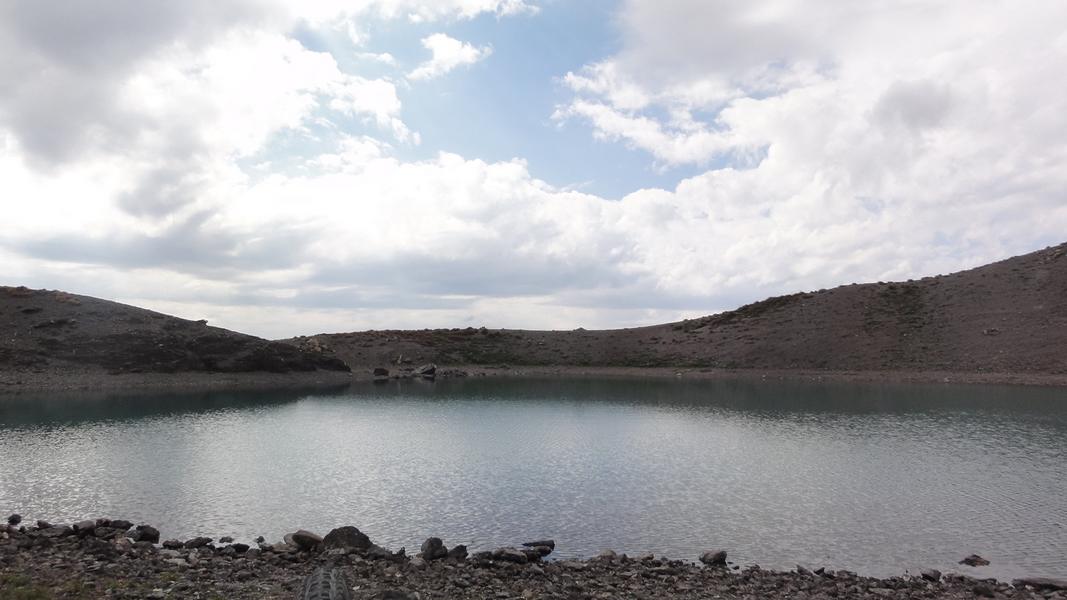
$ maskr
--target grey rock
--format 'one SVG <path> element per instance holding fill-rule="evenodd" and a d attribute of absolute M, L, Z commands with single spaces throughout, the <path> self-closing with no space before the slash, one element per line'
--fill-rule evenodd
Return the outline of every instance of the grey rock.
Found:
<path fill-rule="evenodd" d="M 699 559 L 701 563 L 710 566 L 726 566 L 727 562 L 727 553 L 721 549 L 717 551 L 708 551 L 702 554 Z"/>
<path fill-rule="evenodd" d="M 143 542 L 148 542 L 154 544 L 159 542 L 160 538 L 160 532 L 155 528 L 149 525 L 141 524 L 143 525 L 137 525 L 131 533 L 130 537 L 136 541 Z"/>
<path fill-rule="evenodd" d="M 287 543 L 290 543 L 302 550 L 309 551 L 319 546 L 323 541 L 322 537 L 306 530 L 300 530 L 286 536 Z"/>
<path fill-rule="evenodd" d="M 50 529 L 53 525 L 47 521 L 43 520 L 36 520 L 36 527 L 41 530 Z"/>
<path fill-rule="evenodd" d="M 172 540 L 167 540 L 162 543 L 163 548 L 168 549 L 174 550 L 179 549 L 184 547 L 184 543 L 179 540 L 170 539 Z"/>
<path fill-rule="evenodd" d="M 219 537 L 219 542 L 225 544 L 234 542 L 234 538 L 231 536 L 224 536 L 220 538 Z"/>
<path fill-rule="evenodd" d="M 382 367 L 378 367 L 373 369 L 372 373 L 374 377 L 388 377 L 390 374 L 390 370 Z"/>
<path fill-rule="evenodd" d="M 935 569 L 926 569 L 921 572 L 921 577 L 925 580 L 933 582 L 936 582 L 940 581 L 942 574 L 939 570 Z"/>
<path fill-rule="evenodd" d="M 491 559 L 519 564 L 526 564 L 529 560 L 525 553 L 513 548 L 503 548 L 493 551 Z"/>
<path fill-rule="evenodd" d="M 980 566 L 985 566 L 991 564 L 988 560 L 976 554 L 971 554 L 973 555 L 968 556 L 961 560 L 959 564 L 962 564 L 975 567 Z"/>
<path fill-rule="evenodd" d="M 1017 588 L 1026 587 L 1030 587 L 1039 590 L 1059 591 L 1063 590 L 1067 590 L 1067 580 L 1060 579 L 1033 577 L 1023 578 L 1013 580 L 1012 585 Z"/>
<path fill-rule="evenodd" d="M 336 548 L 360 550 L 367 550 L 373 545 L 369 537 L 353 526 L 343 526 L 332 530 L 321 540 L 325 549 Z"/>
<path fill-rule="evenodd" d="M 22 520 L 22 516 L 16 513 L 17 514 L 11 514 L 7 519 L 7 523 L 13 527 L 18 526 Z"/>
<path fill-rule="evenodd" d="M 245 553 L 249 551 L 251 547 L 247 544 L 241 543 L 235 543 L 230 547 L 234 548 L 235 552 L 240 553 Z"/>
<path fill-rule="evenodd" d="M 83 537 L 92 533 L 96 529 L 97 525 L 96 520 L 88 519 L 76 523 L 73 525 L 73 529 L 78 535 Z"/>
<path fill-rule="evenodd" d="M 434 363 L 428 363 L 416 367 L 414 373 L 419 376 L 431 378 L 436 375 L 437 367 Z"/>
<path fill-rule="evenodd" d="M 459 544 L 455 546 L 447 551 L 447 558 L 451 560 L 461 561 L 466 559 L 468 555 L 468 549 L 466 545 Z"/>
<path fill-rule="evenodd" d="M 119 529 L 124 531 L 128 530 L 133 527 L 133 523 L 129 521 L 120 519 L 118 520 L 111 520 L 108 526 L 112 528 Z"/>
<path fill-rule="evenodd" d="M 526 547 L 539 547 L 543 546 L 554 550 L 555 546 L 554 540 L 550 539 L 543 539 L 545 540 L 540 540 L 528 542 L 521 544 Z"/>
<path fill-rule="evenodd" d="M 988 583 L 982 582 L 974 585 L 972 590 L 977 596 L 989 598 L 995 598 L 995 589 Z"/>
<path fill-rule="evenodd" d="M 183 545 L 184 548 L 189 549 L 194 549 L 204 547 L 212 542 L 212 538 L 200 536 L 186 541 Z"/>
<path fill-rule="evenodd" d="M 429 561 L 438 560 L 447 557 L 448 550 L 440 538 L 432 537 L 424 541 L 421 547 L 422 559 Z"/>
<path fill-rule="evenodd" d="M 617 558 L 617 554 L 614 550 L 607 549 L 600 552 L 597 556 L 597 558 L 605 560 L 613 560 Z"/>
<path fill-rule="evenodd" d="M 59 526 L 52 526 L 40 530 L 39 535 L 46 538 L 56 538 L 65 537 L 75 534 L 71 527 L 64 525 Z"/>

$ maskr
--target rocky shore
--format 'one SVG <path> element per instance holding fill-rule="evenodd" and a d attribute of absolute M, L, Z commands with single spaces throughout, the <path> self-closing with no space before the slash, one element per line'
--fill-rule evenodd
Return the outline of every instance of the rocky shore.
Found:
<path fill-rule="evenodd" d="M 892 599 L 915 598 L 1006 598 L 1036 600 L 1067 599 L 1067 581 L 1040 579 L 1016 580 L 1011 584 L 931 571 L 915 576 L 874 579 L 844 571 L 798 568 L 784 573 L 728 564 L 726 551 L 708 551 L 696 561 L 669 560 L 651 555 L 632 557 L 607 551 L 586 560 L 550 560 L 555 546 L 553 540 L 538 540 L 508 548 L 470 552 L 465 546 L 448 547 L 438 538 L 428 538 L 416 554 L 380 548 L 354 526 L 339 527 L 323 537 L 299 530 L 272 544 L 261 538 L 254 544 L 202 537 L 186 540 L 164 540 L 154 527 L 116 519 L 87 520 L 72 524 L 25 523 L 16 514 L 0 527 L 0 600 L 119 598 L 297 599 L 303 579 L 321 565 L 340 568 L 355 598 L 405 600 L 434 598 L 563 599 L 663 598 L 726 599 L 794 598 L 804 600 L 848 598 Z"/>

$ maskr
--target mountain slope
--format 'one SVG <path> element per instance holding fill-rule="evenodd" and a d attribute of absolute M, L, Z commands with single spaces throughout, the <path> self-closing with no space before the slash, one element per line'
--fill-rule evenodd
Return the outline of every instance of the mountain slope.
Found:
<path fill-rule="evenodd" d="M 899 283 L 854 284 L 831 289 L 772 298 L 717 315 L 651 327 L 598 331 L 540 331 L 469 329 L 405 331 L 376 331 L 321 335 L 289 340 L 307 349 L 332 352 L 351 365 L 368 366 L 407 363 L 617 366 L 657 366 L 868 371 L 938 371 L 1027 373 L 1067 373 L 1067 243 L 959 273 Z"/>
<path fill-rule="evenodd" d="M 207 325 L 205 321 L 190 321 L 139 308 L 94 298 L 53 291 L 28 289 L 24 287 L 0 287 L 0 370 L 51 370 L 73 367 L 103 368 L 111 372 L 165 373 L 188 372 L 304 372 L 318 370 L 347 371 L 348 367 L 335 357 L 299 349 L 287 344 L 269 341 Z"/>

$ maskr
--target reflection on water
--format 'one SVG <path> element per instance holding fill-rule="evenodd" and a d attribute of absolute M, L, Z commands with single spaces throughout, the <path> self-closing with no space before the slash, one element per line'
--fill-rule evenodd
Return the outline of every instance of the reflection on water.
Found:
<path fill-rule="evenodd" d="M 973 386 L 902 386 L 607 379 L 521 380 L 474 379 L 359 386 L 333 393 L 291 391 L 153 396 L 0 397 L 0 509 L 54 519 L 119 516 L 157 524 L 166 536 L 223 535 L 276 537 L 299 526 L 323 532 L 339 524 L 355 524 L 386 546 L 415 548 L 430 534 L 480 549 L 535 537 L 555 537 L 559 555 L 590 555 L 604 548 L 693 559 L 706 548 L 728 548 L 734 561 L 783 568 L 824 565 L 882 575 L 930 567 L 1008 578 L 1020 575 L 1067 576 L 1067 395 L 1063 390 Z M 993 566 L 974 570 L 954 563 L 971 552 L 991 558 Z"/>

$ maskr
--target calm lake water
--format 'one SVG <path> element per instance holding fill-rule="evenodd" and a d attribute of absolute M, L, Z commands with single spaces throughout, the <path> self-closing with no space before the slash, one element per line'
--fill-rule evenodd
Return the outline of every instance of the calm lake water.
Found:
<path fill-rule="evenodd" d="M 60 521 L 108 515 L 155 524 L 168 537 L 232 535 L 247 542 L 261 533 L 273 541 L 297 527 L 324 533 L 335 526 L 353 523 L 381 545 L 415 551 L 428 535 L 483 550 L 546 536 L 557 540 L 557 556 L 589 556 L 605 548 L 694 560 L 705 549 L 725 548 L 734 562 L 780 568 L 829 566 L 885 576 L 930 567 L 1002 578 L 1026 575 L 1067 576 L 1067 391 L 1000 387 L 898 386 L 625 380 L 471 380 L 357 386 L 334 392 L 206 393 L 184 395 L 0 397 L 0 510 Z M 972 552 L 989 558 L 993 565 L 975 570 L 955 563 Z"/>

